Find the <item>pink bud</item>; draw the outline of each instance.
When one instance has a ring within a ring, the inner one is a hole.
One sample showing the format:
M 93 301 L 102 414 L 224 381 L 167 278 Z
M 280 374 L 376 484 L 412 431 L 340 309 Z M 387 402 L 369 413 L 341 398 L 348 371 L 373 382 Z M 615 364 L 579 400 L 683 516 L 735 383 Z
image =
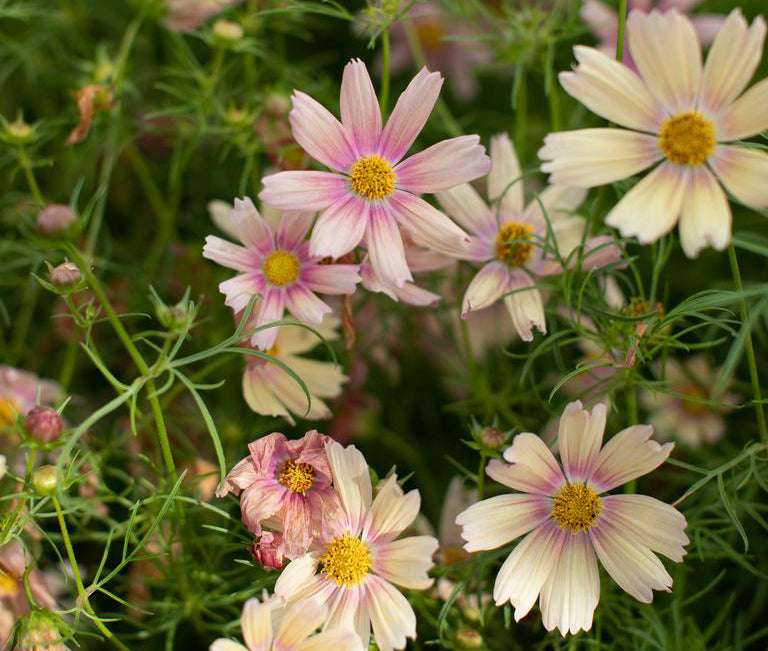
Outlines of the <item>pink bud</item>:
M 492 450 L 498 450 L 504 445 L 504 436 L 496 427 L 488 426 L 482 429 L 480 433 L 480 440 L 486 447 Z
M 267 570 L 282 570 L 283 564 L 282 537 L 278 534 L 270 532 L 263 532 L 259 539 L 252 543 L 250 550 L 255 559 L 261 567 Z
M 55 235 L 65 231 L 75 222 L 75 215 L 70 206 L 62 204 L 50 204 L 37 215 L 36 222 L 37 229 L 41 234 L 48 235 Z
M 63 426 L 63 422 L 55 409 L 47 406 L 39 406 L 32 409 L 26 416 L 26 428 L 30 435 L 39 441 L 44 443 L 48 443 L 56 439 L 60 436 Z
M 77 265 L 71 262 L 65 262 L 60 264 L 51 270 L 49 275 L 51 283 L 58 287 L 67 287 L 78 283 L 81 279 L 81 274 Z

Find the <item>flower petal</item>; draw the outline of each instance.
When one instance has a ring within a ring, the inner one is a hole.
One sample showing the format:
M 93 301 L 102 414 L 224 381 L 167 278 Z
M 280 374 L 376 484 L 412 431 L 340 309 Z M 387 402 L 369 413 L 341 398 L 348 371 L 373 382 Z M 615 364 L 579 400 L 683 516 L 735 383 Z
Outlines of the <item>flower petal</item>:
M 263 253 L 270 251 L 273 247 L 274 240 L 272 230 L 267 222 L 260 214 L 249 197 L 242 199 L 235 198 L 234 205 L 228 216 L 228 227 L 236 233 L 237 237 L 246 247 L 255 249 Z
M 467 252 L 470 239 L 468 235 L 457 226 L 445 215 L 422 199 L 412 194 L 397 190 L 390 199 L 390 204 L 397 220 L 408 232 L 412 237 L 415 243 L 446 255 L 459 256 Z
M 499 213 L 504 220 L 521 214 L 524 208 L 523 185 L 522 174 L 515 150 L 507 133 L 501 133 L 491 138 L 490 149 L 491 168 L 488 177 L 488 198 L 491 203 L 499 202 Z
M 289 651 L 362 651 L 362 647 L 360 639 L 353 630 L 343 628 L 339 629 L 327 630 L 312 636 L 300 643 Z M 276 648 L 275 651 L 284 651 Z
M 270 388 L 271 382 L 269 382 L 263 368 L 253 366 L 245 369 L 242 380 L 242 387 L 244 398 L 250 409 L 259 414 L 270 416 L 284 416 L 291 422 L 293 422 L 285 407 L 276 397 Z
M 531 278 L 524 271 L 516 270 L 510 274 L 510 283 L 507 291 L 519 290 L 507 295 L 504 299 L 504 303 L 511 318 L 518 336 L 524 341 L 533 341 L 533 327 L 546 334 L 546 322 L 541 293 Z
M 295 251 L 303 242 L 312 225 L 315 216 L 315 212 L 299 211 L 288 211 L 283 214 L 278 230 L 276 238 L 277 248 L 289 251 Z
M 375 640 L 380 651 L 392 651 L 396 649 L 404 649 L 407 643 L 407 638 L 416 639 L 416 619 L 414 611 L 405 597 L 388 582 L 372 574 L 365 584 L 367 605 Z
M 652 471 L 666 461 L 674 446 L 673 442 L 662 445 L 650 439 L 653 431 L 649 425 L 635 425 L 623 430 L 610 439 L 600 451 L 588 480 L 589 484 L 600 494 Z
M 728 190 L 738 201 L 751 208 L 761 210 L 768 208 L 768 154 L 755 149 L 730 146 L 718 146 L 714 155 L 709 160 L 709 164 Z
M 365 64 L 360 59 L 353 59 L 345 66 L 341 85 L 340 102 L 341 121 L 353 138 L 356 149 L 361 156 L 366 156 L 374 153 L 382 130 L 382 121 L 380 109 L 372 83 Z
M 277 579 L 273 593 L 289 606 L 318 593 L 322 585 L 315 573 L 317 568 L 317 561 L 312 554 L 307 554 L 299 558 L 291 561 L 283 568 Z
M 203 248 L 203 257 L 214 261 L 227 268 L 245 272 L 252 270 L 257 265 L 256 256 L 254 252 L 242 246 L 234 244 L 216 236 L 208 235 L 205 240 L 205 244 Z
M 558 438 L 558 446 L 565 474 L 570 483 L 580 483 L 590 475 L 593 466 L 599 454 L 606 422 L 606 405 L 600 402 L 593 408 L 591 413 L 583 409 L 580 400 L 567 404 L 560 420 Z
M 768 129 L 768 113 L 765 109 L 768 104 L 768 79 L 764 79 L 753 86 L 731 104 L 726 107 L 718 117 L 717 122 L 717 133 L 719 138 L 724 141 L 730 141 L 750 137 Z
M 509 270 L 505 264 L 499 261 L 493 261 L 483 266 L 471 281 L 464 294 L 461 317 L 464 319 L 472 312 L 486 308 L 494 303 L 509 290 L 510 278 Z
M 445 140 L 411 156 L 397 165 L 394 169 L 397 176 L 397 188 L 418 194 L 440 191 L 475 179 L 487 173 L 490 167 L 490 161 L 483 146 L 479 144 L 479 135 L 466 135 Z
M 257 313 L 255 318 L 251 321 L 246 329 L 267 325 L 279 320 L 283 317 L 285 303 L 285 293 L 282 289 L 278 289 L 271 287 L 267 287 L 262 298 L 257 305 Z M 250 342 L 252 346 L 266 350 L 273 346 L 279 330 L 279 326 L 270 326 L 257 331 L 252 335 Z
M 273 605 L 270 601 L 262 602 L 255 598 L 250 598 L 244 605 L 241 620 L 241 626 L 245 643 L 250 651 L 268 651 L 271 646 L 273 632 L 272 627 L 272 613 Z
M 354 293 L 356 286 L 361 280 L 359 265 L 343 264 L 319 264 L 309 268 L 304 272 L 303 281 L 312 291 L 325 294 L 336 295 Z
M 724 250 L 730 241 L 732 216 L 726 195 L 718 182 L 705 166 L 691 169 L 688 176 L 679 227 L 681 245 L 688 258 L 695 258 L 703 248 L 709 245 L 719 251 Z
M 322 322 L 325 315 L 332 312 L 331 308 L 311 291 L 301 283 L 296 283 L 287 289 L 286 294 L 285 304 L 289 312 L 300 322 L 312 325 L 318 325 Z
M 531 433 L 522 433 L 515 436 L 511 446 L 504 451 L 504 457 L 506 464 L 498 460 L 491 460 L 486 469 L 486 473 L 495 480 L 513 489 L 538 495 L 551 496 L 565 483 L 565 479 L 554 457 L 541 438 Z
M 591 128 L 572 131 L 552 133 L 546 136 L 544 145 L 538 152 L 539 158 L 545 161 L 541 166 L 542 171 L 550 174 L 550 184 L 582 188 L 588 188 L 615 182 L 636 174 L 650 166 L 662 157 L 656 137 L 622 129 L 604 128 Z
M 442 77 L 438 72 L 430 73 L 426 68 L 422 68 L 399 98 L 384 128 L 379 144 L 379 153 L 393 164 L 398 162 L 406 153 L 423 127 L 433 108 L 443 83 Z
M 469 184 L 462 184 L 435 194 L 436 198 L 446 213 L 468 231 L 474 234 L 486 232 L 496 232 L 498 225 L 493 213 L 486 204 L 475 189 Z
M 574 54 L 579 64 L 573 72 L 563 72 L 559 74 L 559 80 L 564 89 L 593 112 L 610 121 L 629 128 L 649 132 L 658 132 L 664 115 L 662 106 L 649 91 L 646 85 L 631 69 L 594 48 L 582 46 L 575 46 Z
M 523 218 L 530 223 L 545 227 L 547 220 L 553 224 L 564 218 L 570 217 L 572 213 L 586 198 L 587 190 L 583 188 L 578 188 L 555 185 L 549 185 L 532 200 L 525 209 Z
M 605 218 L 605 223 L 619 230 L 623 237 L 636 236 L 641 243 L 646 244 L 656 241 L 671 230 L 679 219 L 682 209 L 686 180 L 687 168 L 664 162 L 635 185 L 619 202 Z
M 432 557 L 438 547 L 438 540 L 434 537 L 425 535 L 409 537 L 385 543 L 374 547 L 372 557 L 373 572 L 380 576 L 384 579 L 407 589 L 424 590 L 432 586 L 434 579 L 430 578 L 427 574 L 434 564 Z
M 310 211 L 324 210 L 340 199 L 349 195 L 348 182 L 345 177 L 335 173 L 319 171 L 283 171 L 262 178 L 263 188 L 259 195 L 261 200 L 273 207 L 285 210 Z
M 653 95 L 663 103 L 665 109 L 672 113 L 691 110 L 694 106 L 702 74 L 701 50 L 695 30 L 688 18 L 675 11 L 663 13 L 654 10 L 649 14 L 639 11 L 632 11 L 627 22 L 628 43 L 630 52 L 643 80 Z
M 352 137 L 348 129 L 339 122 L 331 113 L 315 100 L 301 91 L 295 91 L 292 97 L 293 107 L 289 114 L 294 139 L 309 155 L 326 166 L 338 171 L 346 171 L 357 157 L 357 152 L 352 141 Z
M 333 481 L 347 517 L 350 531 L 355 536 L 361 531 L 366 513 L 371 504 L 372 490 L 368 466 L 363 456 L 354 445 L 344 447 L 333 441 L 328 443 L 326 448 L 333 476 Z
M 334 363 L 284 354 L 283 360 L 304 382 L 312 395 L 322 398 L 332 398 L 338 396 L 341 392 L 343 384 L 349 379 L 343 372 L 342 368 Z M 301 398 L 305 401 L 305 397 Z
M 255 295 L 263 294 L 266 288 L 266 282 L 261 274 L 250 273 L 252 274 L 240 274 L 219 284 L 219 289 L 225 296 L 225 305 L 231 308 L 236 313 L 241 312 L 247 305 L 251 298 Z
M 319 216 L 312 233 L 310 241 L 310 255 L 317 257 L 329 257 L 336 259 L 351 251 L 360 243 L 363 238 L 368 220 L 371 205 L 360 197 L 350 194 L 342 197 L 330 206 Z
M 241 644 L 232 640 L 223 638 L 219 638 L 212 643 L 209 648 L 209 651 L 250 651 Z
M 469 507 L 456 517 L 456 523 L 462 527 L 461 537 L 467 542 L 463 548 L 470 552 L 495 549 L 512 541 L 542 524 L 550 516 L 551 500 L 536 495 L 504 494 L 483 500 Z
M 285 611 L 280 621 L 274 640 L 275 651 L 279 649 L 287 651 L 294 648 L 315 632 L 323 623 L 328 613 L 328 608 L 318 600 L 307 599 L 301 604 L 296 604 Z
M 369 542 L 388 541 L 395 539 L 414 521 L 419 512 L 421 501 L 419 490 L 412 490 L 405 494 L 397 481 L 397 475 L 392 475 L 377 486 L 377 493 L 372 505 L 366 516 L 362 532 L 363 539 Z
M 242 521 L 251 532 L 258 534 L 261 530 L 261 522 L 275 514 L 281 507 L 286 490 L 271 478 L 258 478 L 241 493 L 240 504 Z
M 758 16 L 749 27 L 739 8 L 732 10 L 718 33 L 709 51 L 702 79 L 699 100 L 701 108 L 708 112 L 717 113 L 723 110 L 737 98 L 747 85 L 759 65 L 762 55 L 763 42 L 766 34 L 766 24 L 763 18 Z M 764 104 L 761 113 L 765 113 Z
M 403 242 L 396 220 L 387 204 L 373 203 L 370 207 L 370 213 L 366 229 L 366 243 L 369 253 L 370 264 L 377 277 L 386 285 L 391 285 L 395 287 L 402 287 L 405 282 L 413 279 L 406 260 Z

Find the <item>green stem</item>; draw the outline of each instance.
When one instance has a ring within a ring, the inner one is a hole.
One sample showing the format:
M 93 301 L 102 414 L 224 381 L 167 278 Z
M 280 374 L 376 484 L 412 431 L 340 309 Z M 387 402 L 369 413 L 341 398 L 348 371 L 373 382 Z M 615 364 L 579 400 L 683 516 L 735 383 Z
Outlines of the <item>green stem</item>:
M 480 501 L 484 499 L 485 473 L 485 467 L 486 457 L 484 453 L 481 453 L 480 458 L 478 470 L 477 483 L 477 500 Z
M 755 406 L 758 428 L 762 440 L 768 443 L 768 429 L 762 403 L 760 384 L 749 316 L 745 298 L 743 296 L 743 285 L 733 242 L 731 242 L 728 249 L 730 262 L 734 283 L 738 292 L 742 294 L 739 300 L 740 316 L 743 326 L 746 330 L 744 347 L 747 359 Z
M 515 135 L 514 142 L 517 156 L 520 161 L 524 161 L 525 155 L 527 132 L 527 106 L 528 102 L 525 66 L 519 65 L 515 74 L 520 76 L 516 81 L 517 85 L 514 101 L 515 119 Z
M 390 85 L 390 40 L 388 28 L 385 28 L 382 34 L 382 55 L 383 59 L 381 92 L 380 103 L 382 115 L 386 116 L 388 108 Z
M 93 622 L 102 634 L 119 649 L 123 651 L 131 651 L 128 647 L 115 637 L 111 631 L 97 618 L 94 610 L 89 601 L 88 595 L 83 584 L 67 527 L 59 501 L 55 494 L 50 496 L 56 512 L 63 540 L 74 578 L 78 594 L 82 603 L 85 608 L 93 617 Z
M 619 0 L 618 21 L 617 39 L 616 48 L 616 60 L 620 62 L 623 60 L 624 43 L 626 19 L 627 18 L 628 0 Z
M 25 149 L 21 148 L 19 151 L 19 162 L 24 172 L 27 183 L 34 198 L 39 207 L 44 207 L 45 202 L 35 177 L 31 162 Z

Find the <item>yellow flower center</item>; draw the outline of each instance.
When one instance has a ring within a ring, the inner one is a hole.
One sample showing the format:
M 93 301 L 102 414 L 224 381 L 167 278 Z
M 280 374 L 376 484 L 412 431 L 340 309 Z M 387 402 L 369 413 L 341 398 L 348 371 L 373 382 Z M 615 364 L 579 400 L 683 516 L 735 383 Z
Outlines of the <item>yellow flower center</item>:
M 293 282 L 297 279 L 299 273 L 300 265 L 299 259 L 291 253 L 281 250 L 276 250 L 269 255 L 265 260 L 263 266 L 263 271 L 268 282 L 273 285 L 280 287 L 287 285 Z
M 700 416 L 709 412 L 710 408 L 707 404 L 683 399 L 680 403 L 683 410 L 688 414 L 694 416 Z M 704 399 L 706 396 L 697 386 L 690 385 L 683 388 L 682 393 L 696 399 Z
M 370 550 L 362 540 L 350 534 L 346 534 L 336 538 L 326 547 L 325 552 L 320 558 L 322 569 L 338 586 L 350 586 L 359 583 L 366 575 L 372 567 Z
M 659 145 L 663 153 L 669 161 L 673 163 L 694 166 L 700 165 L 705 162 L 714 151 L 716 143 L 714 124 L 695 111 L 676 115 L 666 120 L 663 125 L 659 137 Z
M 576 533 L 588 530 L 597 518 L 602 508 L 601 501 L 591 488 L 581 485 L 564 486 L 554 499 L 552 509 L 552 517 L 561 529 Z
M 18 581 L 15 577 L 0 570 L 0 596 L 9 597 L 13 597 L 17 594 L 19 585 Z
M 0 399 L 0 427 L 8 425 L 12 425 L 15 421 L 15 413 L 18 411 L 17 406 L 14 402 L 8 399 Z
M 441 45 L 444 33 L 443 27 L 437 22 L 424 21 L 416 27 L 416 31 L 418 39 L 424 50 L 429 51 L 435 50 Z
M 316 469 L 312 466 L 308 464 L 292 460 L 288 460 L 283 463 L 278 475 L 278 482 L 292 492 L 304 494 L 312 487 L 316 476 Z
M 503 262 L 512 267 L 520 267 L 530 259 L 533 247 L 531 235 L 533 231 L 533 227 L 529 224 L 514 221 L 510 221 L 503 224 L 500 228 L 496 237 L 496 257 Z
M 393 193 L 396 179 L 396 175 L 387 161 L 377 155 L 371 155 L 357 160 L 350 169 L 349 174 L 353 191 L 358 195 L 369 200 L 376 200 L 386 198 Z

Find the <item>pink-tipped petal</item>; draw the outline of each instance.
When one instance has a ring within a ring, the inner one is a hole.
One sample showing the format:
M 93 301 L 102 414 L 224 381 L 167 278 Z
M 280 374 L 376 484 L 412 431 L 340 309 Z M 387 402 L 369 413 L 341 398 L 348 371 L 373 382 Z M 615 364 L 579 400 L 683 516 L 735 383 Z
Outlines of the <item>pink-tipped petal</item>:
M 447 255 L 460 256 L 467 253 L 470 240 L 468 235 L 451 221 L 448 217 L 419 197 L 403 191 L 396 191 L 390 199 L 390 204 L 397 220 L 409 233 L 416 244 Z
M 359 265 L 339 264 L 323 264 L 310 267 L 303 275 L 303 281 L 312 291 L 323 294 L 336 295 L 354 293 L 356 286 L 361 280 Z
M 367 156 L 374 153 L 382 130 L 382 121 L 380 109 L 372 83 L 365 64 L 358 59 L 353 59 L 345 66 L 341 86 L 340 103 L 341 121 L 353 138 L 358 153 L 362 156 Z
M 588 238 L 585 242 L 581 268 L 587 271 L 617 264 L 622 259 L 622 250 L 615 238 L 605 235 Z
M 565 474 L 570 483 L 580 483 L 589 476 L 599 453 L 606 422 L 606 406 L 599 402 L 593 409 L 591 413 L 582 408 L 581 402 L 575 401 L 567 405 L 560 419 L 558 438 L 558 445 Z
M 252 270 L 255 266 L 254 254 L 246 248 L 242 246 L 234 244 L 216 236 L 210 235 L 205 238 L 205 244 L 203 250 L 203 257 L 212 260 L 225 267 L 239 271 L 246 272 Z
M 240 274 L 219 284 L 219 289 L 225 296 L 225 304 L 237 313 L 243 310 L 253 296 L 263 294 L 265 290 L 265 282 L 263 276 L 259 274 Z
M 488 199 L 493 205 L 498 201 L 499 207 L 498 213 L 504 220 L 522 214 L 524 206 L 523 183 L 522 175 L 518 159 L 512 143 L 506 132 L 495 136 L 491 139 L 490 150 L 491 169 L 488 175 Z
M 303 242 L 312 225 L 315 216 L 314 212 L 289 211 L 284 213 L 279 226 L 276 238 L 276 246 L 280 249 L 290 251 L 295 251 Z
M 387 479 L 383 480 L 377 487 L 377 493 L 371 508 L 366 517 L 363 528 L 362 535 L 363 539 L 371 543 L 391 541 L 401 534 L 408 526 L 412 524 L 419 512 L 421 500 L 418 490 L 411 490 L 406 495 L 398 483 L 396 475 L 392 475 Z
M 330 206 L 319 216 L 312 233 L 310 240 L 310 255 L 318 257 L 329 257 L 336 259 L 353 250 L 362 241 L 368 221 L 371 204 L 359 197 L 349 194 L 344 196 Z
M 267 222 L 260 214 L 249 197 L 242 199 L 236 198 L 232 209 L 228 216 L 228 226 L 237 233 L 237 237 L 246 247 L 255 249 L 263 253 L 267 252 L 273 248 L 274 240 L 272 230 Z
M 432 586 L 434 579 L 428 577 L 428 572 L 434 564 L 432 558 L 439 545 L 436 537 L 424 535 L 404 538 L 380 544 L 375 546 L 372 555 L 373 571 L 384 579 L 407 589 L 424 590 Z
M 284 311 L 285 301 L 285 291 L 267 287 L 261 300 L 256 306 L 257 312 L 256 318 L 250 323 L 248 329 L 268 324 L 282 319 Z M 279 330 L 278 326 L 264 328 L 254 333 L 251 338 L 251 345 L 266 350 L 273 346 Z
M 493 304 L 509 290 L 509 271 L 506 265 L 499 261 L 494 261 L 485 265 L 474 277 L 467 288 L 462 303 L 462 310 L 461 317 L 466 318 L 471 312 L 483 309 Z
M 382 283 L 396 287 L 402 287 L 405 282 L 413 279 L 407 264 L 402 238 L 396 221 L 386 204 L 374 203 L 370 207 L 370 214 L 366 230 L 366 242 L 369 253 L 371 266 Z
M 505 463 L 495 459 L 490 461 L 486 469 L 486 473 L 495 480 L 513 489 L 537 495 L 553 496 L 566 481 L 554 457 L 541 438 L 531 433 L 522 433 L 515 436 L 511 446 L 505 450 L 504 455 Z
M 416 616 L 411 606 L 405 596 L 386 581 L 372 574 L 366 582 L 366 600 L 374 636 L 379 651 L 392 651 L 406 648 L 407 638 L 416 639 Z
M 348 183 L 345 177 L 334 173 L 317 171 L 285 171 L 263 177 L 262 182 L 264 187 L 259 196 L 262 201 L 276 208 L 284 210 L 309 211 L 316 211 L 325 209 L 340 199 L 348 195 Z
M 475 234 L 494 232 L 499 228 L 496 217 L 477 192 L 470 184 L 462 184 L 442 192 L 436 193 L 436 197 L 446 214 L 448 215 L 469 232 Z
M 271 645 L 273 633 L 272 624 L 272 613 L 273 605 L 268 601 L 262 603 L 257 598 L 251 598 L 244 604 L 241 620 L 241 627 L 245 643 L 250 651 L 268 651 Z
M 379 144 L 379 153 L 391 163 L 397 163 L 406 153 L 423 127 L 430 114 L 439 94 L 443 81 L 440 73 L 430 73 L 426 68 L 422 68 L 399 98 L 384 128 Z
M 240 502 L 242 520 L 250 532 L 257 533 L 261 531 L 261 522 L 275 513 L 280 509 L 286 490 L 271 478 L 256 479 L 241 495 Z
M 510 276 L 509 286 L 507 292 L 511 292 L 504 299 L 504 303 L 511 318 L 518 336 L 524 341 L 533 341 L 533 328 L 538 329 L 542 334 L 546 334 L 546 321 L 541 293 L 530 276 L 521 270 L 515 270 Z

